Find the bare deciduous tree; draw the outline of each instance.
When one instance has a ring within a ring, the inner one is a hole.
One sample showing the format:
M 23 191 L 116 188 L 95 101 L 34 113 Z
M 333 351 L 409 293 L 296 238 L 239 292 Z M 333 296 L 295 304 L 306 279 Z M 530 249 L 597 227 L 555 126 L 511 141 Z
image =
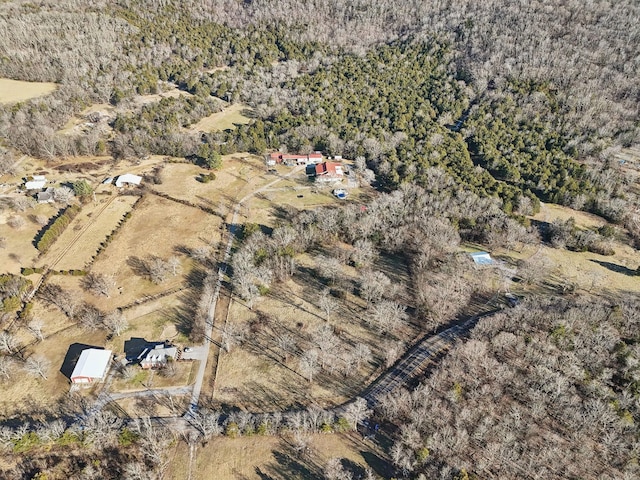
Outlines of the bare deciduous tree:
M 349 423 L 352 429 L 355 430 L 358 424 L 371 415 L 372 411 L 368 407 L 366 400 L 358 396 L 354 401 L 348 404 L 345 411 L 345 417 Z
M 0 376 L 5 380 L 9 380 L 16 370 L 16 365 L 15 360 L 10 357 L 4 356 L 0 356 Z
M 44 337 L 42 330 L 44 326 L 44 322 L 41 318 L 36 318 L 29 322 L 27 327 L 29 331 L 34 337 L 38 341 L 43 341 Z
M 106 328 L 114 335 L 119 336 L 129 328 L 129 324 L 125 316 L 122 311 L 118 310 L 114 310 L 105 316 L 103 322 Z
M 16 337 L 12 334 L 6 331 L 2 331 L 4 332 L 0 332 L 0 352 L 10 355 L 14 355 L 18 351 L 19 347 L 19 343 Z
M 112 291 L 115 287 L 115 281 L 113 277 L 114 276 L 98 273 L 91 272 L 84 276 L 81 282 L 82 287 L 87 291 L 97 296 L 104 296 L 109 298 Z
M 43 356 L 31 356 L 25 361 L 24 368 L 26 372 L 32 375 L 40 377 L 46 380 L 48 372 L 51 366 L 51 362 Z
M 304 352 L 300 359 L 299 365 L 301 373 L 311 383 L 313 380 L 314 375 L 318 372 L 319 368 L 319 353 L 317 349 L 312 349 Z
M 318 305 L 320 309 L 324 312 L 325 316 L 325 320 L 329 320 L 331 315 L 334 311 L 338 310 L 339 306 L 335 299 L 331 295 L 329 290 L 325 289 L 321 294 L 318 301 Z
M 70 203 L 74 197 L 74 193 L 72 189 L 67 187 L 59 187 L 54 189 L 53 196 L 55 201 L 59 203 L 66 204 Z

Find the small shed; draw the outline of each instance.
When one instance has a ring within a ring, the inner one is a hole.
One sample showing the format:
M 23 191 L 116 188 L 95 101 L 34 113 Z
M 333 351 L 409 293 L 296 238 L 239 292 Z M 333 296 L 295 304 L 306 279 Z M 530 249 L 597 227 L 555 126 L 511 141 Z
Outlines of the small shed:
M 492 265 L 496 262 L 492 259 L 489 253 L 483 251 L 479 252 L 476 252 L 469 254 L 476 265 Z
M 118 176 L 115 182 L 116 187 L 123 187 L 126 185 L 140 185 L 141 181 L 142 181 L 142 177 L 132 174 L 124 174 L 119 176 Z
M 112 357 L 112 351 L 100 349 L 91 348 L 82 351 L 73 371 L 70 378 L 73 383 L 78 383 L 82 384 L 91 383 L 104 379 L 108 370 Z

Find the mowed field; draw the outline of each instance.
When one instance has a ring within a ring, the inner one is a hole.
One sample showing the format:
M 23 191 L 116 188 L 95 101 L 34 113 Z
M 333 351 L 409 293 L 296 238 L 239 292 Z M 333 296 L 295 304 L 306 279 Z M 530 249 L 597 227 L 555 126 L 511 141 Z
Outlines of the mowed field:
M 49 251 L 39 259 L 39 264 L 54 268 L 53 261 L 57 270 L 84 269 L 90 262 L 104 240 L 116 227 L 125 215 L 131 210 L 133 205 L 140 197 L 134 196 L 113 196 L 99 196 L 97 204 L 90 203 L 83 206 L 82 210 L 53 245 Z
M 141 201 L 132 216 L 94 263 L 90 271 L 113 276 L 119 292 L 109 300 L 112 309 L 123 306 L 143 296 L 156 294 L 182 285 L 185 275 L 188 271 L 188 260 L 178 253 L 179 248 L 192 248 L 210 245 L 217 245 L 222 235 L 220 218 L 192 207 L 186 206 L 148 193 Z M 175 255 L 183 262 L 182 274 L 171 276 L 163 284 L 155 285 L 135 273 L 135 262 L 156 256 L 166 259 Z
M 384 478 L 389 478 L 378 452 L 374 450 L 375 446 L 370 442 L 363 443 L 358 434 L 315 434 L 310 436 L 310 451 L 305 456 L 295 451 L 288 438 L 254 436 L 241 438 L 213 438 L 203 448 L 199 443 L 195 448 L 195 458 L 192 465 L 193 469 L 189 476 L 189 446 L 180 441 L 169 455 L 170 462 L 164 478 L 173 480 L 182 480 L 188 478 L 195 480 L 258 480 L 262 479 L 285 480 L 304 480 L 325 478 L 323 472 L 324 467 L 331 458 L 340 458 L 352 468 L 362 474 L 367 466 Z
M 14 80 L 4 78 L 0 78 L 0 104 L 6 104 L 19 102 L 42 96 L 53 92 L 57 87 L 56 83 L 34 82 L 30 82 Z
M 236 124 L 248 124 L 253 120 L 242 113 L 250 108 L 246 105 L 242 104 L 232 104 L 221 111 L 204 118 L 190 127 L 190 130 L 197 131 L 206 132 L 221 131 L 235 128 Z

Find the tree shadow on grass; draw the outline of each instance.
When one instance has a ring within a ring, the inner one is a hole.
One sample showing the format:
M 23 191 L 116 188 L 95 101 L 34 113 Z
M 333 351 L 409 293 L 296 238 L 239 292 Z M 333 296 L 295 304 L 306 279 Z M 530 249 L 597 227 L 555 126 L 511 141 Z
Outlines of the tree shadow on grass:
M 256 472 L 261 478 L 273 480 L 288 480 L 292 479 L 317 480 L 322 480 L 325 478 L 323 474 L 323 467 L 315 461 L 313 451 L 308 450 L 304 452 L 300 451 L 287 441 L 283 440 L 279 448 L 273 451 L 273 455 L 274 461 L 268 464 L 264 469 L 256 468 Z
M 609 262 L 591 259 L 590 261 L 610 270 L 617 273 L 621 273 L 628 276 L 638 276 L 638 271 L 629 268 L 625 266 Z

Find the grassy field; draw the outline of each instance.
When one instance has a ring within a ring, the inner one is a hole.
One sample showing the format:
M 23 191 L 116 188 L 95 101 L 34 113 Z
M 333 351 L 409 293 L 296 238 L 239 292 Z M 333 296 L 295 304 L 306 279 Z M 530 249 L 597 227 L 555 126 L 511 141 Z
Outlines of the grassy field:
M 53 92 L 57 87 L 56 83 L 33 82 L 29 82 L 0 78 L 0 104 L 6 104 L 19 102 L 42 96 Z
M 181 285 L 188 270 L 188 261 L 182 256 L 183 267 L 181 275 L 171 276 L 162 285 L 155 285 L 134 273 L 136 259 L 144 259 L 151 255 L 167 258 L 174 255 L 178 255 L 177 248 L 182 247 L 190 248 L 217 243 L 221 239 L 220 219 L 203 211 L 152 195 L 147 195 L 129 220 L 92 266 L 92 271 L 113 276 L 120 293 L 109 301 L 113 308 L 123 306 L 143 296 L 156 294 Z
M 11 273 L 18 274 L 22 266 L 31 266 L 35 264 L 39 253 L 33 244 L 33 241 L 38 231 L 42 228 L 34 219 L 39 215 L 49 218 L 57 213 L 58 208 L 49 204 L 39 204 L 34 208 L 23 212 L 15 213 L 8 210 L 0 211 L 0 237 L 6 238 L 6 247 L 0 249 L 0 273 Z M 24 225 L 20 228 L 13 228 L 7 223 L 11 217 L 21 217 L 24 221 Z
M 26 328 L 21 329 L 17 332 L 17 336 L 23 345 L 27 345 L 24 350 L 25 358 L 31 355 L 42 356 L 49 361 L 50 365 L 45 374 L 47 378 L 34 377 L 23 372 L 18 364 L 15 376 L 10 381 L 2 383 L 2 394 L 0 398 L 0 412 L 7 417 L 23 414 L 28 414 L 35 419 L 48 414 L 55 416 L 60 414 L 62 404 L 66 403 L 70 385 L 68 379 L 59 371 L 62 366 L 64 358 L 70 345 L 74 343 L 80 343 L 104 347 L 106 335 L 105 331 L 88 331 L 71 324 L 55 307 L 45 307 L 36 300 L 34 308 L 34 317 L 43 319 L 45 324 L 43 331 L 46 339 L 34 344 L 34 338 L 28 334 Z M 83 396 L 92 394 L 92 389 L 79 391 Z
M 204 118 L 190 127 L 190 130 L 206 132 L 221 131 L 234 128 L 238 124 L 248 124 L 253 120 L 243 114 L 249 107 L 243 104 L 233 104 L 221 111 Z
M 52 263 L 56 260 L 55 270 L 82 269 L 90 262 L 104 240 L 116 227 L 126 213 L 130 211 L 138 197 L 132 196 L 111 196 L 99 197 L 97 204 L 90 203 L 84 206 L 81 212 L 71 223 L 46 254 L 40 258 L 38 264 L 53 267 Z
M 216 438 L 203 447 L 199 443 L 195 448 L 195 458 L 193 469 L 189 477 L 189 447 L 183 442 L 179 442 L 169 456 L 171 462 L 164 478 L 175 480 L 189 478 L 196 480 L 216 479 L 221 480 L 257 480 L 261 479 L 284 480 L 324 480 L 323 469 L 330 458 L 340 458 L 346 466 L 361 475 L 367 466 L 384 478 L 389 478 L 389 471 L 372 443 L 362 441 L 357 434 L 317 434 L 310 437 L 310 451 L 304 455 L 295 451 L 288 440 L 276 437 Z

